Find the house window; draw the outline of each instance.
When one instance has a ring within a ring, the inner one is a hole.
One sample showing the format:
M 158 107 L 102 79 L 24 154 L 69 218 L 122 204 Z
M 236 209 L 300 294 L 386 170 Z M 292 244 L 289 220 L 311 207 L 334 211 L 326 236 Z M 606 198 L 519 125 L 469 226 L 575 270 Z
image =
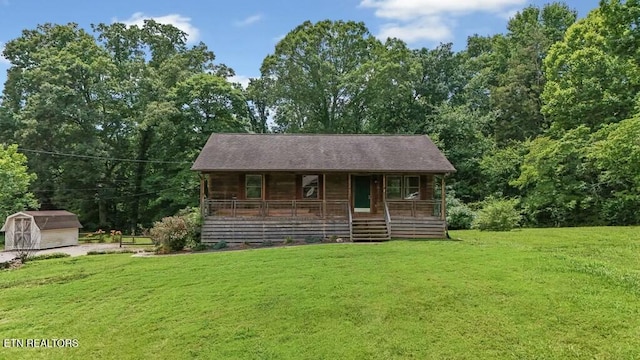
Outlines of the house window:
M 303 199 L 319 199 L 319 175 L 302 175 L 302 191 Z
M 420 185 L 419 176 L 407 176 L 391 175 L 386 177 L 386 199 L 392 200 L 396 199 L 415 200 L 420 199 Z
M 401 199 L 402 189 L 401 187 L 402 183 L 402 176 L 387 176 L 386 189 L 386 199 Z
M 415 200 L 420 198 L 419 189 L 419 176 L 404 176 L 404 199 L 409 200 Z
M 245 180 L 245 189 L 246 199 L 262 199 L 262 175 L 246 175 Z

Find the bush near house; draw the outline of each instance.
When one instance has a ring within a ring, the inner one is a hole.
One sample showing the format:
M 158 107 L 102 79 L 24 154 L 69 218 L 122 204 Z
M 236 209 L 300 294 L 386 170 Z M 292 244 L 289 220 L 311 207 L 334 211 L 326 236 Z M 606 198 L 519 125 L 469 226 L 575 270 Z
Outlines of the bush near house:
M 161 253 L 168 253 L 183 250 L 185 246 L 192 248 L 197 248 L 200 243 L 200 235 L 202 222 L 202 218 L 199 212 L 196 208 L 189 208 L 181 210 L 176 216 L 162 218 L 161 221 L 154 223 L 153 227 L 150 231 L 150 235 L 156 247 L 156 252 Z
M 483 202 L 483 206 L 477 213 L 472 226 L 475 229 L 483 231 L 508 231 L 518 226 L 522 218 L 522 217 L 516 207 L 518 203 L 518 199 L 498 199 L 490 197 Z
M 447 215 L 446 217 L 448 228 L 452 230 L 457 230 L 470 229 L 472 225 L 475 215 L 473 210 L 459 199 L 455 197 L 454 191 L 449 191 L 447 194 L 446 204 Z

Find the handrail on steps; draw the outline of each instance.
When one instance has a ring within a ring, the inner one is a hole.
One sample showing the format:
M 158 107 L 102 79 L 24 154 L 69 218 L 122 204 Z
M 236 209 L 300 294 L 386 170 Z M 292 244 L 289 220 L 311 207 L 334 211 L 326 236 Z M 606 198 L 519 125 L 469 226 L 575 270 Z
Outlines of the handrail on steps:
M 347 203 L 347 208 L 349 224 L 349 240 L 352 241 L 353 241 L 352 228 L 352 219 L 351 204 L 349 200 Z
M 386 201 L 384 201 L 385 219 L 386 225 L 389 232 L 390 234 L 391 228 L 391 219 L 389 210 L 388 205 Z

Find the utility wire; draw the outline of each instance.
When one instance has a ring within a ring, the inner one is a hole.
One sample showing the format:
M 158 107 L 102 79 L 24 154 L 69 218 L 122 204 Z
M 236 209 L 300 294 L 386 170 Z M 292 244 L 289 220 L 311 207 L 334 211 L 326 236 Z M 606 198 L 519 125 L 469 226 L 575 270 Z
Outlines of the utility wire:
M 22 148 L 18 148 L 19 151 L 26 152 L 59 156 L 65 156 L 79 158 L 99 160 L 106 160 L 126 162 L 141 163 L 146 163 L 169 164 L 193 164 L 189 161 L 173 161 L 151 160 L 142 160 L 134 159 L 116 158 L 104 157 L 88 155 L 84 155 L 64 153 L 49 151 L 28 149 Z

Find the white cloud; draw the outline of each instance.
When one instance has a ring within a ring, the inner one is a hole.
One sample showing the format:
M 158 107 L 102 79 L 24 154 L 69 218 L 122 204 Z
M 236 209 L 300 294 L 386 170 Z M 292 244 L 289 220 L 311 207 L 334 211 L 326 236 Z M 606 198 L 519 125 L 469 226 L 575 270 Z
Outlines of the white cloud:
M 362 0 L 360 6 L 376 9 L 375 13 L 377 17 L 404 20 L 410 20 L 418 17 L 431 15 L 454 14 L 462 14 L 476 12 L 500 12 L 507 8 L 526 3 L 526 0 L 458 0 L 454 1 L 438 0 Z
M 235 83 L 239 83 L 245 90 L 249 84 L 249 83 L 252 78 L 253 77 L 250 77 L 242 75 L 235 75 L 228 78 L 229 82 Z
M 196 42 L 199 38 L 200 33 L 198 28 L 197 28 L 191 24 L 191 18 L 176 14 L 172 14 L 161 16 L 148 16 L 141 12 L 135 12 L 129 19 L 123 20 L 119 20 L 115 19 L 114 22 L 121 22 L 129 26 L 136 25 L 140 27 L 144 24 L 144 20 L 151 19 L 159 23 L 172 25 L 179 29 L 187 34 L 187 42 L 190 43 Z
M 387 0 L 360 0 L 360 7 L 373 9 L 377 17 L 390 20 L 390 22 L 382 25 L 378 37 L 384 39 L 388 37 L 397 37 L 408 42 L 414 42 L 424 40 L 429 40 L 434 42 L 451 40 L 457 17 L 468 14 L 482 12 L 495 14 L 501 17 L 512 15 L 511 9 L 515 6 L 522 6 L 528 0 Z
M 426 16 L 407 23 L 400 24 L 396 23 L 391 23 L 383 24 L 377 37 L 383 40 L 390 38 L 398 38 L 410 43 L 425 40 L 436 42 L 450 40 L 454 37 L 450 26 L 444 23 L 440 17 L 432 16 Z
M 263 14 L 256 14 L 248 17 L 242 20 L 238 21 L 235 22 L 235 26 L 238 27 L 243 27 L 248 26 L 255 23 L 259 21 L 263 18 Z

